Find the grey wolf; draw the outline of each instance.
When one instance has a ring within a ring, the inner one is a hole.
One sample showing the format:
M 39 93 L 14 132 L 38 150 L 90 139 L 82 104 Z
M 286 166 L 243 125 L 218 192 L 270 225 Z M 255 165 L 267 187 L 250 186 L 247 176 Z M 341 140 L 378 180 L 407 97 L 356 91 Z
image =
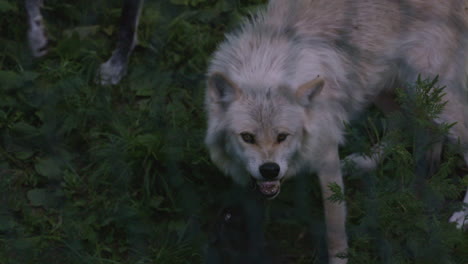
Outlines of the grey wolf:
M 137 42 L 137 30 L 139 18 L 144 0 L 124 0 L 122 11 L 117 43 L 116 47 L 111 56 L 105 63 L 101 64 L 97 77 L 97 81 L 104 85 L 113 84 L 117 84 L 126 73 L 129 58 Z M 40 57 L 46 54 L 48 41 L 46 34 L 46 30 L 40 9 L 43 4 L 43 0 L 25 0 L 25 6 L 27 13 L 28 23 L 29 27 L 28 32 L 28 41 L 33 56 Z
M 221 170 L 239 184 L 245 184 L 253 177 L 261 193 L 270 198 L 279 194 L 283 181 L 302 171 L 317 172 L 322 191 L 329 259 L 332 264 L 347 263 L 347 259 L 338 256 L 347 252 L 348 245 L 345 227 L 346 217 L 345 202 L 337 203 L 326 199 L 333 194 L 329 187 L 333 182 L 344 189 L 338 149 L 344 142 L 344 125 L 373 103 L 388 114 L 398 107 L 392 96 L 395 87 L 415 82 L 419 74 L 426 79 L 439 75 L 439 85 L 446 86 L 444 100 L 449 102 L 435 123 L 455 123 L 449 134 L 449 140 L 460 144 L 464 160 L 468 164 L 468 21 L 464 10 L 466 2 L 462 0 L 416 0 L 394 1 L 360 0 L 271 0 L 266 7 L 244 22 L 240 29 L 227 35 L 212 57 L 207 74 L 206 104 L 208 123 L 205 141 L 212 160 Z M 461 229 L 467 213 L 466 208 L 449 218 Z M 357 160 L 359 155 L 349 157 Z M 468 192 L 464 202 L 468 203 Z

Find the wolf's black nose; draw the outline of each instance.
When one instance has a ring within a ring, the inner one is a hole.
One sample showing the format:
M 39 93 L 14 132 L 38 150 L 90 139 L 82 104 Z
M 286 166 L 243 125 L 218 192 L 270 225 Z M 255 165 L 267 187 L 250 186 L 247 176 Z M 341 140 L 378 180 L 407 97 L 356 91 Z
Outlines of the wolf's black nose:
M 270 180 L 278 176 L 279 172 L 280 172 L 280 168 L 278 164 L 271 162 L 267 162 L 269 163 L 265 163 L 259 167 L 259 170 L 263 178 Z

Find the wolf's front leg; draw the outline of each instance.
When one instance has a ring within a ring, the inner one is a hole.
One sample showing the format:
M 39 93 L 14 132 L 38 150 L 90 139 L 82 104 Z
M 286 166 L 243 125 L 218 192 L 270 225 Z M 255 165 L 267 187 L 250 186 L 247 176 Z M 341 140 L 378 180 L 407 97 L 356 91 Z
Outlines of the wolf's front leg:
M 332 201 L 329 199 L 333 193 L 330 188 L 330 184 L 336 184 L 341 187 L 341 189 L 344 193 L 344 186 L 340 168 L 340 162 L 338 154 L 338 146 L 337 146 L 327 153 L 324 153 L 322 163 L 318 171 L 318 175 L 320 182 L 324 207 L 324 211 L 326 226 L 326 233 L 328 249 L 329 263 L 332 264 L 343 264 L 347 263 L 347 259 L 342 257 L 347 254 L 348 247 L 347 238 L 345 227 L 346 219 L 346 206 L 344 201 Z

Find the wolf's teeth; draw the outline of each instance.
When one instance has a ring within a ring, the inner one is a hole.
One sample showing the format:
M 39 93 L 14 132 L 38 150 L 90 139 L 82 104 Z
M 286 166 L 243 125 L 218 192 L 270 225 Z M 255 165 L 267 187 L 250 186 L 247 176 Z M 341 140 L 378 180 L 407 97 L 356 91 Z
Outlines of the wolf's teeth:
M 280 186 L 280 182 L 278 181 L 267 181 L 263 182 L 257 182 L 260 192 L 266 195 L 273 195 L 277 193 L 278 193 Z

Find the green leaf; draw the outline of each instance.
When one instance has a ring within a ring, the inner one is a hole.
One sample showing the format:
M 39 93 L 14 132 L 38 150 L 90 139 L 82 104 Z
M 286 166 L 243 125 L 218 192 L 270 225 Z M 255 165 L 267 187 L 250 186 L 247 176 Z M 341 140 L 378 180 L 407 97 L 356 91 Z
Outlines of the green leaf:
M 32 206 L 42 206 L 46 207 L 46 206 L 50 205 L 50 196 L 49 192 L 45 189 L 37 188 L 39 189 L 34 189 L 27 192 L 27 197 L 30 202 Z
M 150 206 L 155 209 L 158 209 L 164 200 L 164 197 L 160 196 L 157 196 L 152 199 L 151 198 L 150 205 Z
M 18 122 L 11 127 L 12 134 L 24 136 L 32 136 L 37 135 L 38 131 L 39 132 L 37 128 L 27 123 L 23 122 Z
M 186 221 L 182 220 L 177 220 L 169 222 L 169 224 L 168 229 L 177 233 L 179 240 L 182 239 L 187 229 L 188 225 Z
M 16 157 L 21 160 L 26 160 L 32 157 L 34 153 L 34 151 L 25 149 L 23 150 L 21 150 L 14 153 L 15 157 Z
M 39 74 L 35 72 L 27 71 L 20 73 L 19 73 L 12 71 L 0 71 L 0 79 L 2 82 L 2 88 L 5 89 L 12 89 L 17 88 L 21 86 L 26 82 L 35 80 L 39 75 Z
M 56 179 L 60 178 L 62 170 L 61 169 L 60 163 L 53 159 L 49 158 L 44 158 L 39 160 L 38 160 L 35 165 L 35 170 L 41 175 L 51 179 Z
M 331 183 L 328 185 L 329 189 L 334 193 L 331 196 L 327 198 L 328 200 L 333 202 L 336 203 L 340 203 L 344 201 L 345 201 L 345 197 L 342 191 L 342 188 L 336 183 Z
M 0 110 L 0 122 L 3 123 L 5 122 L 7 118 L 7 114 L 2 110 Z
M 18 11 L 17 6 L 12 4 L 5 0 L 0 0 L 0 13 L 5 13 L 10 11 L 14 11 L 14 12 Z
M 171 3 L 177 5 L 188 5 L 189 1 L 190 0 L 170 0 Z
M 107 35 L 110 36 L 114 35 L 113 34 L 116 30 L 115 26 L 111 25 L 107 26 L 100 29 Z
M 21 85 L 22 81 L 21 77 L 18 73 L 11 71 L 0 71 L 0 80 L 2 80 L 2 88 L 5 89 L 10 89 L 15 88 Z
M 16 225 L 15 221 L 14 220 L 10 215 L 6 214 L 0 214 L 0 232 L 3 232 L 8 231 L 15 227 Z
M 58 188 L 52 189 L 41 188 L 37 188 L 28 191 L 26 196 L 32 206 L 39 206 L 47 208 L 55 207 L 59 205 L 64 199 L 64 194 L 62 189 Z
M 461 185 L 465 187 L 468 187 L 468 175 L 465 175 L 463 179 L 462 180 L 462 184 Z
M 39 73 L 38 72 L 30 71 L 23 71 L 25 72 L 21 72 L 21 76 L 23 80 L 23 81 L 27 82 L 25 81 L 33 81 L 39 77 Z
M 64 36 L 68 38 L 71 38 L 75 33 L 80 37 L 78 38 L 83 39 L 90 36 L 91 35 L 95 35 L 99 32 L 100 28 L 100 26 L 83 26 L 79 27 L 76 27 L 72 29 L 66 30 L 64 32 Z

